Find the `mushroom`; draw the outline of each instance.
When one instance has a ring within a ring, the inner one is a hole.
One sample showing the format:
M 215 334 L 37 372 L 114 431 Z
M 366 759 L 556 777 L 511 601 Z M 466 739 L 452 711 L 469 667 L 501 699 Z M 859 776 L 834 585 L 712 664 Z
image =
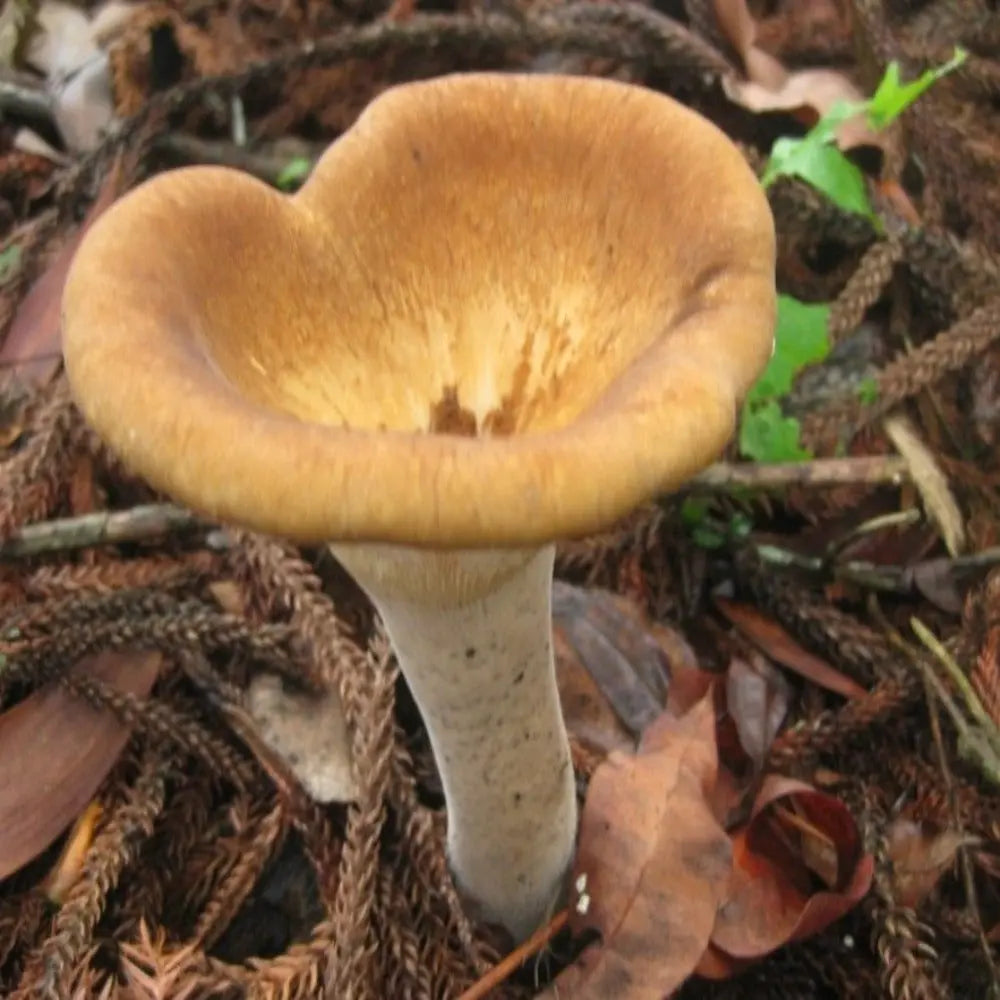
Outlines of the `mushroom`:
M 87 420 L 126 463 L 153 485 L 205 514 L 304 543 L 326 542 L 377 607 L 427 729 L 446 798 L 448 856 L 457 885 L 479 916 L 523 939 L 556 905 L 574 854 L 577 814 L 574 778 L 553 670 L 550 605 L 554 542 L 605 528 L 646 499 L 679 485 L 715 458 L 732 434 L 738 402 L 769 359 L 775 314 L 773 223 L 764 194 L 736 147 L 714 125 L 673 100 L 644 88 L 595 78 L 485 73 L 456 75 L 396 87 L 381 95 L 324 154 L 301 191 L 288 197 L 241 173 L 214 167 L 184 168 L 147 181 L 106 212 L 84 239 L 67 280 L 63 317 L 64 353 L 70 382 Z

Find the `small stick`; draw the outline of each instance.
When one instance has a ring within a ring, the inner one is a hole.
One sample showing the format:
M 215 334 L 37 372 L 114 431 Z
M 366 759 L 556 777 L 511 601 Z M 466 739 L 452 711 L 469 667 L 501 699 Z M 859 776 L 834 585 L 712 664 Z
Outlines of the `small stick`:
M 986 711 L 964 672 L 937 637 L 926 627 L 920 619 L 914 616 L 910 620 L 911 628 L 923 644 L 938 660 L 946 670 L 951 680 L 959 690 L 974 720 L 989 733 L 996 730 L 996 725 Z
M 861 560 L 830 563 L 829 556 L 804 555 L 769 543 L 756 543 L 755 550 L 764 562 L 787 569 L 796 569 L 817 577 L 831 577 L 872 590 L 905 595 L 914 593 L 916 575 L 920 572 L 945 564 L 955 573 L 963 573 L 992 567 L 1000 563 L 1000 546 L 994 547 L 956 558 L 936 558 L 907 565 L 876 564 Z
M 488 993 L 506 980 L 526 959 L 539 950 L 561 931 L 568 921 L 569 915 L 569 908 L 564 908 L 554 915 L 551 920 L 533 933 L 531 937 L 517 947 L 493 967 L 480 979 L 461 995 L 457 1000 L 482 1000 Z
M 867 456 L 856 458 L 819 459 L 806 462 L 774 463 L 716 463 L 695 477 L 683 488 L 682 492 L 716 492 L 736 489 L 779 490 L 793 486 L 806 487 L 823 487 L 845 485 L 874 485 L 883 484 L 898 485 L 910 479 L 906 461 L 896 456 Z
M 947 674 L 953 679 L 966 699 L 969 711 L 980 724 L 971 723 L 955 702 L 944 682 L 924 659 L 885 618 L 873 596 L 870 600 L 871 611 L 881 623 L 883 630 L 891 644 L 902 652 L 919 671 L 925 683 L 934 693 L 950 717 L 957 731 L 957 749 L 960 757 L 980 769 L 983 776 L 994 785 L 1000 785 L 1000 733 L 984 711 L 978 698 L 965 679 L 961 669 L 941 642 L 915 616 L 910 619 L 911 628 L 925 647 L 944 667 Z
M 921 520 L 922 515 L 919 509 L 911 507 L 870 518 L 852 528 L 840 537 L 833 540 L 827 548 L 826 553 L 826 558 L 828 562 L 833 560 L 839 553 L 847 549 L 858 540 L 872 534 L 891 528 L 901 529 L 915 525 Z
M 24 527 L 0 544 L 0 559 L 10 559 L 108 544 L 144 540 L 160 536 L 209 526 L 189 510 L 170 504 L 149 504 L 118 512 L 100 512 L 75 517 L 42 522 Z

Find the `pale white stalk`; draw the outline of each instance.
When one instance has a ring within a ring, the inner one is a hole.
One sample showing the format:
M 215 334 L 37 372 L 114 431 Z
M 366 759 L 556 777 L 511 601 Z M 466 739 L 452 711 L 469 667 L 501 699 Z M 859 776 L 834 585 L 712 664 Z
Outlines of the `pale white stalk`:
M 448 856 L 457 885 L 483 919 L 503 925 L 520 941 L 546 919 L 557 902 L 573 857 L 577 820 L 574 774 L 555 680 L 551 633 L 552 546 L 529 550 L 432 551 L 380 545 L 337 545 L 332 549 L 377 606 L 429 735 L 445 793 L 448 821 Z

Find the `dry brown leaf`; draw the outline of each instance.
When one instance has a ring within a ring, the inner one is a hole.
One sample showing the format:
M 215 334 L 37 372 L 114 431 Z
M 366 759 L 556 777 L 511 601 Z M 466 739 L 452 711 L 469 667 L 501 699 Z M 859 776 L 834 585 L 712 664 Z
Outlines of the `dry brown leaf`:
M 920 594 L 940 609 L 956 616 L 961 614 L 970 584 L 967 573 L 963 573 L 954 559 L 947 558 L 922 561 L 911 567 L 909 575 L 913 585 Z
M 684 667 L 673 671 L 667 703 L 667 708 L 674 716 L 681 717 L 703 698 L 709 690 L 715 688 L 720 674 L 696 668 Z
M 930 449 L 910 420 L 901 414 L 894 414 L 883 420 L 883 428 L 897 450 L 906 462 L 912 482 L 918 489 L 928 516 L 937 525 L 949 554 L 954 557 L 964 550 L 966 543 L 964 519 L 950 488 L 947 478 Z
M 750 79 L 756 81 L 763 86 L 773 88 L 781 86 L 788 75 L 781 63 L 756 45 L 757 33 L 756 24 L 745 0 L 715 0 L 714 7 L 717 21 L 724 34 L 739 56 Z
M 781 674 L 761 657 L 755 657 L 751 660 L 736 659 L 731 663 L 726 675 L 725 691 L 727 711 L 734 723 L 741 747 L 753 764 L 756 774 L 762 770 L 774 739 L 786 715 L 789 699 L 788 686 Z
M 44 75 L 51 100 L 53 121 L 69 152 L 77 153 L 94 149 L 115 116 L 107 48 L 124 29 L 139 5 L 118 0 L 107 0 L 91 14 L 63 0 L 41 0 L 36 12 L 36 27 L 26 48 L 25 61 Z
M 867 693 L 862 686 L 831 666 L 828 662 L 805 649 L 788 634 L 778 622 L 764 616 L 752 606 L 719 597 L 714 600 L 717 607 L 734 626 L 771 658 L 821 687 L 852 699 L 862 698 Z
M 773 741 L 786 715 L 789 697 L 788 685 L 779 671 L 760 654 L 753 651 L 747 659 L 736 658 L 730 664 L 722 681 L 714 684 L 717 721 L 716 736 L 719 759 L 718 777 L 711 798 L 714 813 L 728 830 L 746 821 Z
M 61 298 L 68 270 L 75 253 L 89 227 L 119 196 L 124 177 L 123 161 L 120 155 L 111 166 L 96 198 L 78 229 L 54 256 L 45 272 L 35 281 L 20 304 L 0 351 L 0 367 L 12 369 L 24 380 L 39 385 L 48 384 L 61 366 Z
M 792 113 L 811 126 L 838 102 L 861 102 L 865 97 L 845 74 L 837 70 L 819 67 L 788 72 L 780 62 L 757 44 L 757 27 L 745 0 L 715 0 L 716 18 L 744 64 L 745 80 L 732 76 L 723 79 L 723 88 L 730 99 L 753 112 L 786 111 Z M 883 146 L 885 139 L 869 127 L 862 114 L 842 124 L 837 131 L 837 143 L 843 150 L 859 145 Z
M 0 759 L 3 763 L 4 779 L 0 784 L 0 878 L 6 877 L 44 850 L 80 813 L 93 796 L 128 740 L 130 730 L 112 712 L 95 708 L 60 685 L 53 683 L 35 692 L 0 715 Z M 151 691 L 163 659 L 159 653 L 147 651 L 105 652 L 83 659 L 70 673 L 97 679 L 125 692 L 144 697 Z
M 604 756 L 612 750 L 633 750 L 635 745 L 635 737 L 619 718 L 591 674 L 561 631 L 555 627 L 553 637 L 557 683 L 563 715 L 568 730 L 573 737 L 590 750 Z
M 950 868 L 960 847 L 976 841 L 954 830 L 933 831 L 922 824 L 903 818 L 896 818 L 887 830 L 889 859 L 892 863 L 892 878 L 896 900 L 900 905 L 915 908 L 931 893 L 944 873 Z
M 697 667 L 694 655 L 682 636 L 665 626 L 652 624 L 632 602 L 604 590 L 579 588 L 556 580 L 553 589 L 553 612 L 555 643 L 563 679 L 581 669 L 588 673 L 626 732 L 631 734 L 633 743 L 662 710 L 666 702 L 672 675 L 683 669 Z M 608 746 L 618 745 L 620 730 L 609 722 L 607 732 Z M 592 722 L 597 718 L 596 709 L 590 704 L 591 718 Z
M 572 996 L 576 1000 L 662 1000 L 691 974 L 705 950 L 730 872 L 732 846 L 705 801 L 716 775 L 715 714 L 710 695 L 680 719 L 664 712 L 647 731 L 635 756 L 614 751 L 593 775 L 583 812 L 575 880 L 584 879 L 589 908 L 572 916 L 574 929 L 596 928 L 603 940 L 585 949 L 575 963 L 565 969 L 542 996 L 551 998 Z
M 730 99 L 751 111 L 760 112 L 786 111 L 795 114 L 810 126 L 840 101 L 861 102 L 866 97 L 841 71 L 824 68 L 807 69 L 786 74 L 781 82 L 770 85 L 758 81 L 750 68 L 755 62 L 748 64 L 749 79 L 745 80 L 730 77 L 723 81 L 724 90 Z M 882 146 L 885 140 L 867 125 L 863 115 L 858 115 L 839 127 L 836 134 L 839 148 L 847 149 L 860 145 Z M 768 69 L 769 78 L 774 78 L 773 70 Z

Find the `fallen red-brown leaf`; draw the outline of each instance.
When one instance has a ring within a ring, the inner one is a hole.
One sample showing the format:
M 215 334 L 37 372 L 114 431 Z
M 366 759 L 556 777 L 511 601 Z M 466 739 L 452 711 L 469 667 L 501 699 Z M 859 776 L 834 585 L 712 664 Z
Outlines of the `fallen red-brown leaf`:
M 661 713 L 679 673 L 698 672 L 694 654 L 680 634 L 666 626 L 652 623 L 633 602 L 606 590 L 578 588 L 557 580 L 553 588 L 554 643 L 558 681 L 564 716 L 571 734 L 590 748 L 604 754 L 612 749 L 633 749 L 647 726 Z M 701 686 L 689 705 L 702 696 L 708 684 Z
M 916 909 L 934 889 L 944 874 L 953 865 L 959 848 L 964 845 L 974 843 L 975 839 L 952 829 L 935 830 L 927 825 L 900 817 L 893 821 L 887 832 L 889 858 L 892 863 L 892 878 L 895 898 L 901 905 Z
M 793 114 L 810 127 L 824 114 L 841 101 L 859 103 L 864 96 L 853 81 L 841 70 L 829 67 L 811 67 L 790 71 L 758 42 L 758 26 L 745 0 L 715 0 L 714 8 L 719 25 L 743 64 L 744 78 L 729 77 L 722 82 L 727 95 L 733 101 L 753 112 L 785 111 Z M 885 138 L 870 128 L 863 116 L 856 116 L 837 128 L 838 145 L 844 149 L 859 145 L 884 146 Z
M 777 622 L 763 615 L 752 606 L 720 597 L 715 600 L 716 605 L 725 617 L 743 634 L 774 660 L 803 677 L 822 687 L 848 698 L 862 698 L 867 693 L 862 686 L 831 666 L 828 662 L 805 649 Z
M 726 706 L 717 683 L 682 717 L 665 710 L 646 730 L 636 755 L 615 751 L 593 773 L 584 809 L 574 878 L 577 895 L 570 924 L 576 933 L 595 929 L 601 936 L 561 973 L 545 997 L 571 996 L 575 999 L 662 1000 L 695 972 L 710 978 L 724 978 L 790 942 L 816 934 L 848 912 L 868 892 L 874 867 L 848 809 L 837 799 L 802 782 L 771 775 L 762 780 L 746 823 L 727 836 L 720 821 L 740 783 L 719 764 L 719 705 Z M 779 718 L 780 700 L 772 705 L 764 677 L 759 686 L 749 672 L 738 670 L 734 683 L 758 685 L 757 710 L 761 751 L 768 747 Z
M 119 756 L 129 737 L 129 728 L 110 711 L 98 709 L 60 685 L 53 683 L 35 692 L 0 715 L 0 759 L 3 763 L 4 780 L 0 784 L 0 879 L 9 875 L 46 849 L 84 809 Z M 98 679 L 122 691 L 143 697 L 151 691 L 163 659 L 157 651 L 105 652 L 88 657 L 74 667 L 72 673 Z
M 20 304 L 0 349 L 0 366 L 14 370 L 25 381 L 38 385 L 47 384 L 58 371 L 62 361 L 61 344 L 61 299 L 68 271 L 76 251 L 88 229 L 119 196 L 125 184 L 125 172 L 120 156 L 107 175 L 96 198 L 78 229 L 54 255 L 47 268 L 29 289 Z
M 707 945 L 731 869 L 731 843 L 706 802 L 717 768 L 714 733 L 716 712 L 708 696 L 680 720 L 663 713 L 647 732 L 635 756 L 614 751 L 593 775 L 581 821 L 580 843 L 574 879 L 586 879 L 583 890 L 590 903 L 585 913 L 574 912 L 572 923 L 577 932 L 591 927 L 601 932 L 601 942 L 587 948 L 574 964 L 564 969 L 545 996 L 571 996 L 576 1000 L 661 1000 L 691 975 Z
M 781 674 L 760 654 L 753 652 L 749 658 L 733 658 L 724 677 L 714 685 L 717 720 L 716 735 L 720 764 L 713 800 L 715 814 L 722 819 L 727 830 L 746 820 L 772 744 L 786 715 L 789 698 L 788 686 Z
M 789 943 L 816 934 L 846 914 L 866 895 L 871 883 L 874 859 L 864 851 L 858 829 L 846 806 L 837 799 L 802 782 L 771 775 L 762 784 L 747 824 L 733 835 L 734 859 L 730 882 L 712 934 L 713 964 L 699 969 L 702 974 L 715 976 L 740 970 L 745 960 L 760 958 Z

